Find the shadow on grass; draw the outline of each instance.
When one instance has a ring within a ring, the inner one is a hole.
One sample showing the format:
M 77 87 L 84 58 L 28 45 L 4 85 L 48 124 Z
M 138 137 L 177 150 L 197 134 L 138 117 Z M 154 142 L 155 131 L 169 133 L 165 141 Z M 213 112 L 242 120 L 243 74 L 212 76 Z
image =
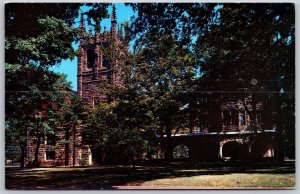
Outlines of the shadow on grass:
M 66 189 L 83 189 L 100 190 L 115 189 L 115 186 L 124 185 L 133 185 L 138 186 L 144 182 L 164 178 L 189 177 L 203 175 L 223 175 L 235 173 L 241 173 L 278 174 L 286 174 L 295 173 L 295 169 L 293 165 L 274 166 L 266 165 L 244 165 L 204 164 L 198 164 L 196 169 L 194 165 L 178 163 L 163 166 L 153 165 L 138 166 L 134 171 L 131 167 L 123 166 L 88 167 L 86 168 L 54 168 L 32 169 L 6 168 L 6 189 L 47 189 L 51 190 Z

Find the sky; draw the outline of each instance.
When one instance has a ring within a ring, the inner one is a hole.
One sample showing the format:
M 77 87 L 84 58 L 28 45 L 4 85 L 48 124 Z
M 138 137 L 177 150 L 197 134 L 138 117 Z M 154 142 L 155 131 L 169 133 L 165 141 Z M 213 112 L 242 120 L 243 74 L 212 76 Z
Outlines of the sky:
M 73 60 L 67 59 L 68 60 L 63 60 L 61 63 L 56 66 L 50 68 L 50 70 L 55 71 L 53 72 L 63 73 L 67 75 L 67 80 L 71 82 L 72 84 L 72 89 L 77 92 L 77 58 L 76 56 Z M 126 6 L 122 3 L 115 3 L 116 8 L 117 20 L 118 24 L 122 22 L 129 21 L 130 17 L 134 15 L 134 13 L 131 7 L 127 6 Z M 108 32 L 109 31 L 111 26 L 110 18 L 109 18 L 102 20 L 100 24 L 101 26 L 102 32 L 105 26 Z M 79 45 L 80 44 L 74 42 L 72 45 L 75 50 L 77 50 Z M 75 27 L 79 27 L 79 23 L 80 19 L 78 17 L 76 20 Z M 83 6 L 81 9 L 83 12 L 88 10 L 88 7 Z M 109 14 L 111 14 L 113 8 L 109 7 L 108 10 Z M 86 27 L 87 32 L 90 28 L 87 24 L 87 22 L 85 22 L 86 26 Z

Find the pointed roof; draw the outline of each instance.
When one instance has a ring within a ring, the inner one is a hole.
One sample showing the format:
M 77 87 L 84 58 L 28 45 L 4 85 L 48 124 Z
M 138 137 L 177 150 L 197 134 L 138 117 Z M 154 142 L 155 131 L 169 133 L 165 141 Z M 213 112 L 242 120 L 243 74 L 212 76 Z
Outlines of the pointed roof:
M 83 18 L 83 13 L 81 13 L 80 26 L 81 27 L 85 28 L 84 17 Z
M 116 23 L 117 22 L 116 9 L 115 5 L 113 5 L 112 10 L 111 21 L 112 23 Z

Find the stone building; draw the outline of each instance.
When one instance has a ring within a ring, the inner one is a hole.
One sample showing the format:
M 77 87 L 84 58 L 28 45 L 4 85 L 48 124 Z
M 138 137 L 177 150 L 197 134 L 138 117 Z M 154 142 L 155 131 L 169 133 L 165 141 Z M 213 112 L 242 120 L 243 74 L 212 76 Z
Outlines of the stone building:
M 242 97 L 228 98 L 224 95 L 208 93 L 200 95 L 194 98 L 193 104 L 191 104 L 191 113 L 192 117 L 191 119 L 192 123 L 190 132 L 194 133 L 203 132 L 246 132 L 255 130 L 257 131 L 261 131 L 265 129 L 272 129 L 276 127 L 274 122 L 272 119 L 272 111 L 270 106 L 275 105 L 270 101 L 260 101 L 254 102 L 252 99 L 252 94 L 249 94 Z
M 92 30 L 86 31 L 83 15 L 81 15 L 80 25 L 81 31 L 81 35 L 79 48 L 78 65 L 78 73 L 77 78 L 78 86 L 77 93 L 84 99 L 87 104 L 89 109 L 93 109 L 101 100 L 108 100 L 109 97 L 104 94 L 103 87 L 106 84 L 117 86 L 121 86 L 121 69 L 125 54 L 128 49 L 128 43 L 126 33 L 123 36 L 123 27 L 126 31 L 127 26 L 120 25 L 117 30 L 117 20 L 115 7 L 113 7 L 111 18 L 111 28 L 110 32 L 105 29 L 101 33 L 100 24 L 96 25 L 94 34 L 92 34 Z M 38 156 L 39 166 L 84 165 L 92 165 L 92 154 L 88 145 L 82 145 L 80 133 L 79 133 L 81 126 L 76 126 L 77 134 L 68 134 L 71 136 L 66 140 L 66 134 L 62 127 L 58 127 L 55 131 L 45 134 L 41 134 L 38 139 L 32 134 L 28 134 L 27 159 L 27 166 L 36 165 L 31 163 L 35 160 L 35 156 L 38 151 Z M 39 148 L 37 152 L 37 143 Z M 33 129 L 31 133 L 35 133 Z
M 179 153 L 174 153 L 174 158 L 189 158 L 193 161 L 205 161 L 228 160 L 270 160 L 275 159 L 277 151 L 279 148 L 276 136 L 277 132 L 276 122 L 272 120 L 272 108 L 273 102 L 263 101 L 254 102 L 251 94 L 242 98 L 228 99 L 219 94 L 209 93 L 197 95 L 189 106 L 191 118 L 190 119 L 191 124 L 189 133 L 181 134 L 175 134 L 171 141 L 173 149 Z M 180 156 L 179 152 L 186 153 Z
M 111 29 L 109 33 L 104 27 L 104 31 L 100 33 L 100 24 L 96 25 L 95 32 L 93 36 L 91 29 L 87 35 L 86 33 L 83 15 L 81 18 L 80 26 L 82 30 L 79 49 L 80 56 L 78 58 L 78 94 L 83 97 L 89 106 L 89 108 L 95 107 L 100 100 L 108 100 L 103 90 L 103 86 L 106 84 L 117 86 L 121 86 L 121 70 L 125 55 L 128 50 L 128 44 L 127 37 L 123 35 L 123 24 L 121 24 L 117 30 L 117 20 L 115 7 L 113 7 L 111 19 Z
M 48 122 L 51 118 L 46 110 L 52 105 L 58 112 L 63 111 L 59 109 L 57 104 L 50 103 L 45 100 L 40 110 L 36 110 L 35 116 L 39 116 L 40 120 L 37 120 L 35 124 L 28 129 L 27 136 L 27 143 L 25 165 L 28 167 L 35 166 L 33 167 L 42 166 L 69 166 L 88 165 L 92 165 L 92 157 L 90 149 L 88 145 L 83 145 L 81 139 L 80 131 L 81 127 L 80 125 L 74 126 L 60 126 L 53 129 L 48 129 L 43 125 Z M 61 92 L 71 93 L 75 93 L 74 91 L 64 88 Z M 65 103 L 70 103 L 68 94 L 65 99 Z

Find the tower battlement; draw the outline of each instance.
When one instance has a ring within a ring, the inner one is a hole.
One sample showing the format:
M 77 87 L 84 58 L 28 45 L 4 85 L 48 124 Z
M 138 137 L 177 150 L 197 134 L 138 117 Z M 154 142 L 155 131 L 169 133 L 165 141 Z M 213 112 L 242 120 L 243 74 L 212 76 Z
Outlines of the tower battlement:
M 123 34 L 123 25 L 120 26 L 117 33 L 117 20 L 115 6 L 113 9 L 111 16 L 111 31 L 106 31 L 105 27 L 103 32 L 100 32 L 100 24 L 96 24 L 94 35 L 90 29 L 87 34 L 83 15 L 81 15 L 80 28 L 82 28 L 79 48 L 78 67 L 78 73 L 77 77 L 78 83 L 78 94 L 85 99 L 89 107 L 90 108 L 94 108 L 98 101 L 107 100 L 107 96 L 102 89 L 105 84 L 110 84 L 114 86 L 118 86 L 121 85 L 121 73 L 125 55 L 128 50 L 128 45 L 127 38 Z

